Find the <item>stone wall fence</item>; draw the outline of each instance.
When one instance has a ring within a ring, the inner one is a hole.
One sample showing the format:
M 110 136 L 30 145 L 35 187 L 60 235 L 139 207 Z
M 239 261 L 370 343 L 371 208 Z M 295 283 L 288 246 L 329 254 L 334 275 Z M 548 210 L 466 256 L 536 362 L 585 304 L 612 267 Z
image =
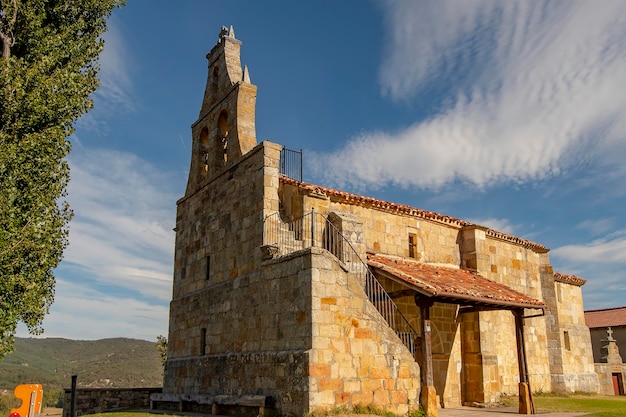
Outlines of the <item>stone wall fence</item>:
M 113 411 L 132 410 L 150 410 L 150 395 L 154 393 L 162 393 L 162 387 L 154 388 L 84 388 L 76 389 L 76 393 L 75 416 Z M 63 417 L 70 417 L 71 409 L 71 400 L 72 390 L 66 387 L 64 395 Z

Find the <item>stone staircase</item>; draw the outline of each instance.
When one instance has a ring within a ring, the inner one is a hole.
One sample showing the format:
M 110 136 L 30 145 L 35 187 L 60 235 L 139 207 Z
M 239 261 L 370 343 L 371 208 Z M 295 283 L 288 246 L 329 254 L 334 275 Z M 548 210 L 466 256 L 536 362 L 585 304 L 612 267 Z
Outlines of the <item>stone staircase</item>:
M 300 219 L 290 222 L 283 222 L 278 213 L 267 217 L 264 222 L 264 246 L 274 248 L 273 256 L 282 256 L 314 246 L 323 248 L 333 254 L 348 271 L 348 282 L 356 282 L 387 323 L 396 333 L 402 342 L 412 354 L 415 354 L 415 340 L 417 333 L 402 314 L 391 298 L 363 260 L 359 256 L 350 243 L 335 227 L 332 223 L 322 215 L 318 213 L 310 212 Z

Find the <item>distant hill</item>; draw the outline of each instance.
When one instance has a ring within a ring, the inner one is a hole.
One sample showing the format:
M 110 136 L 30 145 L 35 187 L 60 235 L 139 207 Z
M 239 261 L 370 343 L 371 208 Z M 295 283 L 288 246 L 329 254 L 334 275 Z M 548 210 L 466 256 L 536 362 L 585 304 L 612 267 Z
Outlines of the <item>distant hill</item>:
M 57 338 L 38 339 L 32 338 L 15 338 L 15 352 L 6 356 L 0 363 L 0 390 L 4 389 L 13 390 L 16 385 L 23 383 L 41 383 L 45 389 L 70 388 L 72 375 L 77 375 L 77 387 L 162 387 L 163 368 L 159 360 L 155 342 L 123 338 L 105 339 L 94 341 L 80 341 Z

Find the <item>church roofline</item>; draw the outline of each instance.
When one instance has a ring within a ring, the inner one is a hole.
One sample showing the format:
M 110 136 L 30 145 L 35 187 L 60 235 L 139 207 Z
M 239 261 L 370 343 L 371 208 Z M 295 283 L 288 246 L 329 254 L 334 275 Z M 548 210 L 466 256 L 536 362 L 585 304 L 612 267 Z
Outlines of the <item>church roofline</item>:
M 281 175 L 280 179 L 283 183 L 297 186 L 301 189 L 305 190 L 318 196 L 323 195 L 339 200 L 347 204 L 364 206 L 378 210 L 396 214 L 402 214 L 419 218 L 460 228 L 471 227 L 477 227 L 485 230 L 486 235 L 493 238 L 515 244 L 534 251 L 538 253 L 546 253 L 550 250 L 543 245 L 515 236 L 504 233 L 457 218 L 401 204 L 394 203 L 360 195 L 295 180 Z
M 584 279 L 580 277 L 573 275 L 562 274 L 562 273 L 555 272 L 554 275 L 555 281 L 569 284 L 577 286 L 581 286 L 586 284 L 587 280 Z

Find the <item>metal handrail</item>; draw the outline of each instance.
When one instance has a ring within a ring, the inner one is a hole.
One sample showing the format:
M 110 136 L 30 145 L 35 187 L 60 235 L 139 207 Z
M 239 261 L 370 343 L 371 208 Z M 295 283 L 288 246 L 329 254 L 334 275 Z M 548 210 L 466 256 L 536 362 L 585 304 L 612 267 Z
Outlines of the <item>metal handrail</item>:
M 415 339 L 418 334 L 413 328 L 367 265 L 359 255 L 352 245 L 335 226 L 332 222 L 323 215 L 313 210 L 300 218 L 292 221 L 283 222 L 278 212 L 265 218 L 264 223 L 264 244 L 277 247 L 280 257 L 295 251 L 312 247 L 319 247 L 325 249 L 339 259 L 357 279 L 369 300 L 398 336 L 413 355 L 415 355 Z

